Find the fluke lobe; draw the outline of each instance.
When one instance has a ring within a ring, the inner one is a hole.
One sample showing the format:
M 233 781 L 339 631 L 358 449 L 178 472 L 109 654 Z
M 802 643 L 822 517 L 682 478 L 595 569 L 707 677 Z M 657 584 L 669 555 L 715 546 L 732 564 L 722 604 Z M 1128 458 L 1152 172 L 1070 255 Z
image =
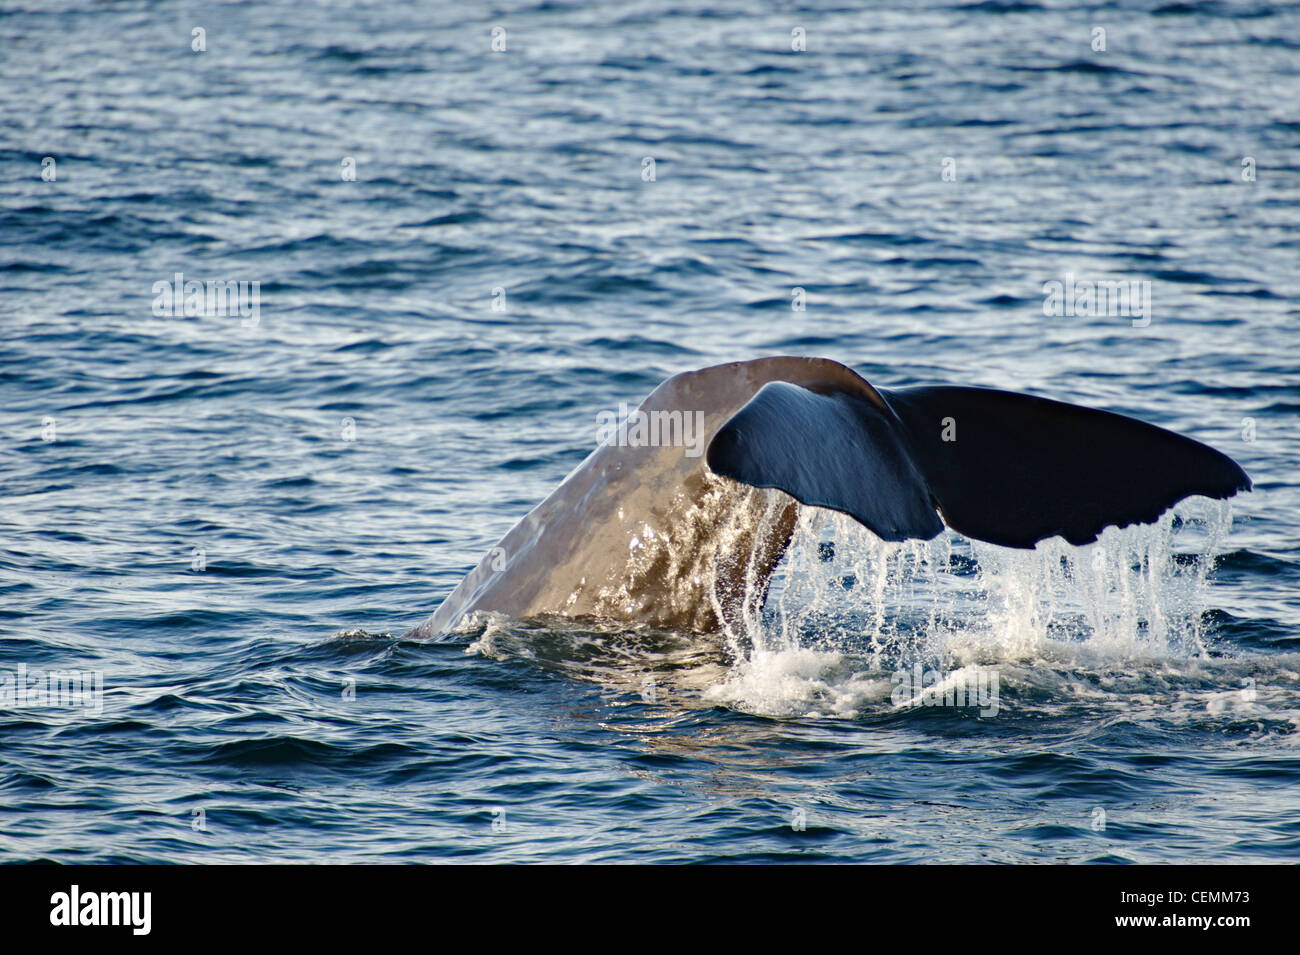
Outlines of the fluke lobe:
M 1170 506 L 1193 494 L 1222 500 L 1252 485 L 1236 462 L 1204 444 L 1129 417 L 1001 390 L 950 386 L 877 389 L 847 367 L 825 358 L 774 357 L 720 365 L 672 376 L 649 394 L 625 429 L 600 446 L 491 550 L 424 623 L 406 635 L 420 639 L 449 632 L 471 611 L 494 611 L 519 619 L 551 615 L 600 619 L 703 632 L 718 630 L 761 602 L 796 524 L 797 502 L 844 512 L 885 540 L 930 539 L 947 526 L 970 538 L 1022 549 L 1056 535 L 1075 545 L 1094 541 L 1105 527 L 1154 522 Z M 682 438 L 684 423 L 702 422 L 706 453 Z

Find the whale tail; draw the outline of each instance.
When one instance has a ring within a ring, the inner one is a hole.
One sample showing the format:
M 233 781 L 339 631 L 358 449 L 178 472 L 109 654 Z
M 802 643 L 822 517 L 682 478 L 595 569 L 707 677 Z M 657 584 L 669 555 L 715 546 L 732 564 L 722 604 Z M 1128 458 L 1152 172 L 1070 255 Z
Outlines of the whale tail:
M 556 614 L 573 619 L 611 620 L 679 630 L 711 631 L 744 617 L 758 605 L 797 525 L 798 509 L 785 495 L 762 494 L 742 485 L 781 489 L 801 503 L 842 510 L 886 540 L 931 539 L 946 525 L 971 538 L 1023 549 L 1056 535 L 1076 545 L 1094 541 L 1106 526 L 1151 522 L 1185 496 L 1227 497 L 1252 485 L 1234 461 L 1203 444 L 1131 418 L 1009 392 L 949 386 L 877 390 L 848 367 L 828 359 L 774 356 L 683 372 L 662 382 L 637 409 L 642 414 L 702 416 L 709 440 L 703 460 L 694 442 L 668 440 L 604 441 L 549 496 L 521 518 L 411 635 L 424 638 L 450 631 L 471 612 L 489 611 L 520 619 Z
M 707 450 L 706 464 L 716 473 L 753 486 L 780 488 L 802 503 L 843 511 L 886 540 L 929 539 L 939 534 L 944 523 L 965 536 L 1009 547 L 1031 548 L 1039 541 L 1056 535 L 1077 546 L 1095 541 L 1105 527 L 1152 522 L 1176 502 L 1193 495 L 1222 499 L 1251 488 L 1251 480 L 1231 458 L 1204 444 L 1133 418 L 1018 393 L 978 388 L 941 386 L 901 389 L 847 388 L 841 383 L 774 381 L 765 385 L 716 432 Z

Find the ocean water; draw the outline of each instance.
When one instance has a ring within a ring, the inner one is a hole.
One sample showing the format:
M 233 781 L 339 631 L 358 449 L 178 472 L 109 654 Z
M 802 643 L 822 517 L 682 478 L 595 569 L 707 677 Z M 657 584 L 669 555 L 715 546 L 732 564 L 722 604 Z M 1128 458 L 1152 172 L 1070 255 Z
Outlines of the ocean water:
M 112 862 L 806 862 L 1283 862 L 1300 856 L 1300 436 L 1300 164 L 1300 8 L 1270 3 L 829 2 L 74 3 L 0 4 L 0 680 L 88 673 L 92 692 L 75 706 L 0 704 L 0 859 Z M 1009 388 L 1127 413 L 1211 443 L 1243 464 L 1256 488 L 1222 506 L 1192 499 L 1154 527 L 1110 531 L 1097 546 L 1014 552 L 946 535 L 929 544 L 886 545 L 842 519 L 807 509 L 767 606 L 742 632 L 715 636 L 560 627 L 483 616 L 440 642 L 403 640 L 496 540 L 594 448 L 596 414 L 638 400 L 675 371 L 769 354 L 825 355 L 885 387 L 941 382 Z M 1066 278 L 1150 282 L 1146 315 L 1044 315 L 1044 283 Z M 163 311 L 155 287 L 181 281 L 258 283 L 258 308 Z M 909 675 L 987 690 L 980 705 L 929 705 Z

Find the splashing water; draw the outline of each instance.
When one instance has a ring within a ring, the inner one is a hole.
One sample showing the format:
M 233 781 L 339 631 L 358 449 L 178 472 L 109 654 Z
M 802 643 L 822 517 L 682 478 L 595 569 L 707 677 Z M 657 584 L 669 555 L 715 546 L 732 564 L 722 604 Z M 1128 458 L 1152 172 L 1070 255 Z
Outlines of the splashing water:
M 481 613 L 461 622 L 471 641 L 466 651 L 500 659 L 523 658 L 581 679 L 640 693 L 646 680 L 664 691 L 657 699 L 696 705 L 701 701 L 760 716 L 888 719 L 900 710 L 929 705 L 957 707 L 948 713 L 996 715 L 1007 695 L 1020 706 L 1085 699 L 1122 699 L 1097 689 L 1119 685 L 1166 696 L 1200 680 L 1205 666 L 1223 663 L 1204 629 L 1210 573 L 1232 522 L 1229 504 L 1192 498 L 1151 525 L 1107 529 L 1092 545 L 1076 547 L 1054 538 L 1026 551 L 969 541 L 950 532 L 930 541 L 885 542 L 843 514 L 800 505 L 789 548 L 765 589 L 755 556 L 771 549 L 793 500 L 781 491 L 751 490 L 761 498 L 764 514 L 756 526 L 741 521 L 720 528 L 711 544 L 723 570 L 747 556 L 738 615 L 723 615 L 722 572 L 702 584 L 720 618 L 734 622 L 719 636 L 659 631 L 648 627 L 560 617 L 527 622 Z
M 1140 661 L 1203 660 L 1211 650 L 1203 625 L 1210 571 L 1232 521 L 1228 504 L 1192 498 L 1151 525 L 1107 529 L 1096 543 L 1078 548 L 1054 538 L 1026 551 L 967 541 L 949 532 L 932 541 L 884 542 L 841 513 L 802 507 L 791 546 L 772 586 L 766 612 L 747 612 L 742 632 L 726 634 L 736 661 L 726 680 L 707 691 L 708 699 L 764 715 L 853 715 L 885 699 L 900 705 L 898 673 L 927 668 L 940 686 L 974 678 L 982 667 L 1111 667 Z M 915 704 L 920 697 L 904 692 L 901 705 Z

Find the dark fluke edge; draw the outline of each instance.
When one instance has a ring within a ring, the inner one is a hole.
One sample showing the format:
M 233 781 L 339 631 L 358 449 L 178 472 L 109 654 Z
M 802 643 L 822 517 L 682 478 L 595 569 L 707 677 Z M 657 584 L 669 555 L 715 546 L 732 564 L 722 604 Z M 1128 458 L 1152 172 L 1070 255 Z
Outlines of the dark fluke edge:
M 518 619 L 551 614 L 705 631 L 729 625 L 762 604 L 769 578 L 789 543 L 799 503 L 841 510 L 885 540 L 930 539 L 947 526 L 970 538 L 1023 549 L 1056 535 L 1075 545 L 1094 542 L 1105 527 L 1152 522 L 1176 503 L 1194 494 L 1222 500 L 1252 485 L 1233 460 L 1200 442 L 1125 416 L 1006 391 L 945 386 L 882 390 L 830 359 L 780 357 L 717 366 L 670 377 L 643 402 L 638 412 L 700 415 L 709 443 L 702 457 L 680 443 L 638 447 L 615 441 L 599 446 L 550 496 L 518 523 L 411 636 L 428 637 L 449 631 L 472 611 L 495 611 Z

